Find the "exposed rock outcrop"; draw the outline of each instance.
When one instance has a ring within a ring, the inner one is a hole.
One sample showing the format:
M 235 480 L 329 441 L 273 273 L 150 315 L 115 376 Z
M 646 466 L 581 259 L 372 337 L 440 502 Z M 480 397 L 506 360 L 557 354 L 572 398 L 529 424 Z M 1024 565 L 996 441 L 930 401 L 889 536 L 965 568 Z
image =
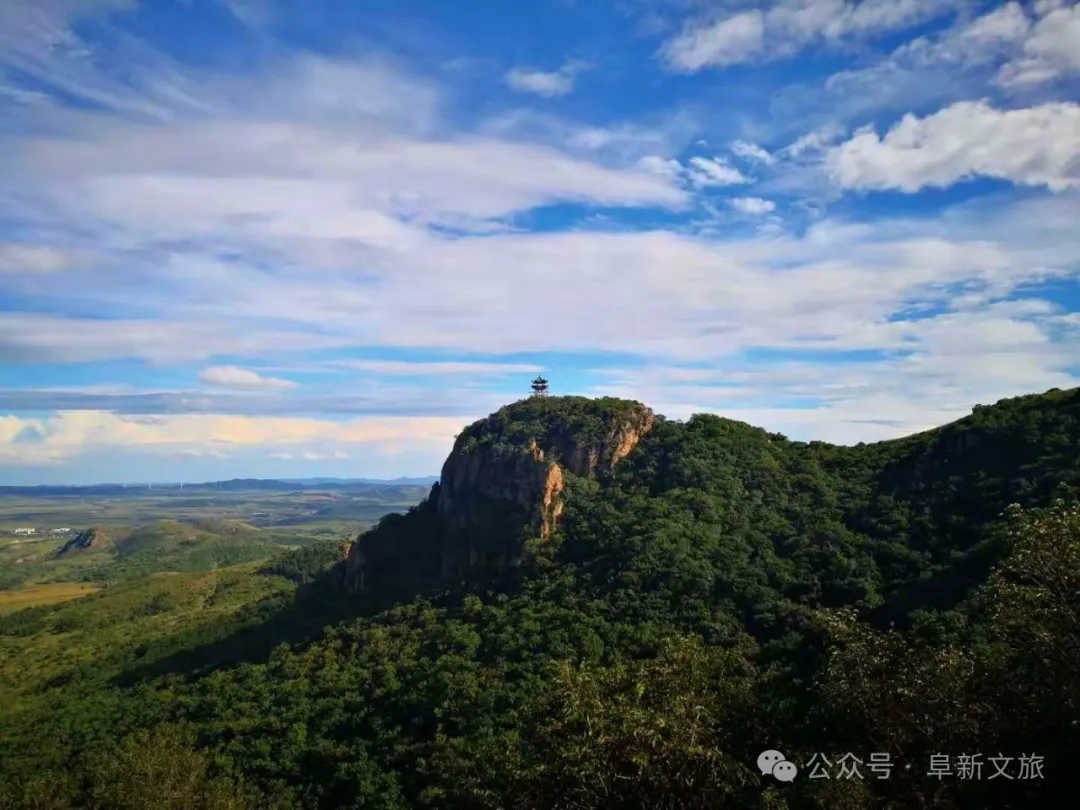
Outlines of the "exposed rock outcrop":
M 73 536 L 61 547 L 57 551 L 57 555 L 63 555 L 76 551 L 87 550 L 93 548 L 99 548 L 105 545 L 109 541 L 106 533 L 97 527 L 91 527 L 77 533 Z
M 558 398 L 538 397 L 518 402 L 470 426 L 460 434 L 427 501 L 403 519 L 416 525 L 404 527 L 393 521 L 360 538 L 349 551 L 342 570 L 346 586 L 354 590 L 383 577 L 379 569 L 401 568 L 406 562 L 401 555 L 413 554 L 412 566 L 429 567 L 444 581 L 489 580 L 518 565 L 527 539 L 551 537 L 562 513 L 567 475 L 596 478 L 608 475 L 638 444 L 656 422 L 652 411 L 638 403 L 612 399 Z M 423 523 L 430 542 L 420 541 L 403 528 L 415 529 Z
M 360 590 L 364 588 L 365 582 L 365 568 L 366 560 L 357 540 L 349 543 L 343 543 L 340 549 L 343 557 L 340 571 L 343 583 L 350 590 Z

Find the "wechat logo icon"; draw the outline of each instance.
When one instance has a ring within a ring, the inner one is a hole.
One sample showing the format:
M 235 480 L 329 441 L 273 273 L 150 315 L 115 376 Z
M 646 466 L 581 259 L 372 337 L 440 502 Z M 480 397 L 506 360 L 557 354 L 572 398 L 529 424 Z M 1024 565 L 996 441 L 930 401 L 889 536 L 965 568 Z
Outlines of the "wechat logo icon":
M 792 782 L 797 774 L 798 770 L 795 764 L 786 760 L 781 752 L 772 749 L 762 752 L 757 759 L 757 765 L 763 775 L 771 775 L 780 782 Z

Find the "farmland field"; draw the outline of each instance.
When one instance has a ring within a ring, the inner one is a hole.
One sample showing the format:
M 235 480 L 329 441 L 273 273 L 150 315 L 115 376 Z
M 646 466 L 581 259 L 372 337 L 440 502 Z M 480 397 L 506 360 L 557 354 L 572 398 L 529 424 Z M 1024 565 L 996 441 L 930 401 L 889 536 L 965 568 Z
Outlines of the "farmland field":
M 351 531 L 370 525 L 387 512 L 404 511 L 427 495 L 427 486 L 359 485 L 322 490 L 302 488 L 276 490 L 217 488 L 213 485 L 183 488 L 176 485 L 165 488 L 113 488 L 106 494 L 100 494 L 91 488 L 84 492 L 28 494 L 25 489 L 11 493 L 0 489 L 0 538 L 14 538 L 14 528 L 35 527 L 38 531 L 89 525 L 119 526 L 143 523 L 159 519 L 192 520 L 211 518 L 238 520 L 260 528 L 284 528 L 322 534 Z
M 388 513 L 403 512 L 426 496 L 429 487 L 416 485 L 341 484 L 316 487 L 272 481 L 255 481 L 167 487 L 0 488 L 0 612 L 60 602 L 88 593 L 102 584 L 163 572 L 190 572 L 215 569 L 268 558 L 284 550 L 354 537 Z M 63 550 L 70 540 L 92 529 L 96 537 L 86 548 Z M 33 530 L 33 535 L 15 534 L 15 529 Z

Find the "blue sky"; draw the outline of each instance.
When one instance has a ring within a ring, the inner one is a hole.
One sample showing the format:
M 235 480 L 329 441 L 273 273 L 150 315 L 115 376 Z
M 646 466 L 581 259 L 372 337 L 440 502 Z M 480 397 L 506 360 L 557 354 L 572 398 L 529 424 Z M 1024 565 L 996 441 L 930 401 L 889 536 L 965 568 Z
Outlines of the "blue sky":
M 895 437 L 949 421 L 1003 397 L 1080 383 L 1080 5 L 1062 1 L 991 3 L 962 0 L 539 0 L 535 2 L 380 0 L 6 0 L 0 7 L 0 485 L 320 475 L 386 477 L 435 473 L 461 426 L 524 394 L 541 370 L 559 393 L 630 396 L 675 419 L 706 410 L 798 437 L 850 443 Z

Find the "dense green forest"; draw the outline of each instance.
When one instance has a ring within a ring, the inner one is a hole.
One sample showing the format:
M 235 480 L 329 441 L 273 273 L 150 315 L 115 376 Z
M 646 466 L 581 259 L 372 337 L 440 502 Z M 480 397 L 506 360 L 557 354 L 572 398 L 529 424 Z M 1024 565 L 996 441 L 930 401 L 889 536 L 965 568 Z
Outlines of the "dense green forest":
M 463 431 L 430 497 L 405 515 L 389 515 L 346 550 L 328 542 L 262 561 L 150 577 L 61 605 L 0 616 L 0 676 L 12 699 L 0 713 L 0 808 L 515 808 L 1021 808 L 1061 806 L 1080 730 L 1080 389 L 1004 400 L 943 428 L 895 441 L 851 447 L 801 442 L 717 416 L 645 420 L 636 402 L 538 396 L 511 405 Z M 778 749 L 800 772 L 790 784 L 758 771 L 758 754 Z M 561 505 L 551 531 L 542 533 L 528 511 L 554 491 Z M 475 567 L 450 577 L 440 561 L 450 544 Z M 478 552 L 508 545 L 495 568 Z M 810 778 L 823 762 L 831 778 Z

